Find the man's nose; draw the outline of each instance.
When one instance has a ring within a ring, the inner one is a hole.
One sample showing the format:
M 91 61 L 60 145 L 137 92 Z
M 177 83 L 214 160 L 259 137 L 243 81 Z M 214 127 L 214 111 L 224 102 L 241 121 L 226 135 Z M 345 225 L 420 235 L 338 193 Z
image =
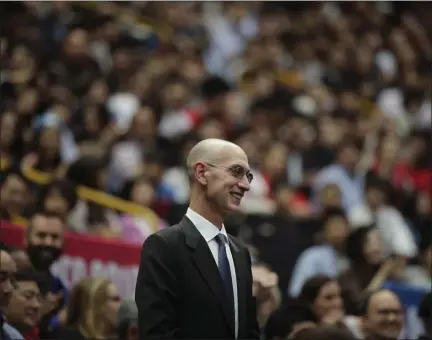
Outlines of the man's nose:
M 250 189 L 250 184 L 246 176 L 245 175 L 239 183 L 239 186 L 242 190 L 247 191 L 251 190 Z
M 37 297 L 35 297 L 31 299 L 29 303 L 29 307 L 33 308 L 31 309 L 39 310 L 42 306 L 42 304 L 39 298 Z
M 390 322 L 394 322 L 397 318 L 397 317 L 396 313 L 389 313 L 387 316 L 387 321 Z
M 54 239 L 51 237 L 45 237 L 43 241 L 43 245 L 48 246 L 53 246 L 54 244 Z

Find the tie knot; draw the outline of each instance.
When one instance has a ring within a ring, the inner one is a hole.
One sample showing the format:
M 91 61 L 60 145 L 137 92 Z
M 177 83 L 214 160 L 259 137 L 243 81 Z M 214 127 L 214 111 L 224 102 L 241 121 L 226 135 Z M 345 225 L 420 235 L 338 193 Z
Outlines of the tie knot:
M 227 240 L 226 236 L 221 233 L 219 233 L 215 238 L 217 242 L 220 245 L 218 246 L 223 245 L 227 242 Z

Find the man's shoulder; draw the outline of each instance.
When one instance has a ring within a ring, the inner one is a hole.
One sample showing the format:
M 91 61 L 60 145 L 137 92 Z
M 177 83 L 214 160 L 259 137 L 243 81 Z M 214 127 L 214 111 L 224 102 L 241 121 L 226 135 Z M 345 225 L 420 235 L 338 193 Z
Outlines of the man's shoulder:
M 12 326 L 6 323 L 4 323 L 3 326 L 3 330 L 6 335 L 11 339 L 16 340 L 24 340 L 24 338 L 22 334 L 16 329 Z M 5 338 L 8 339 L 7 337 Z
M 165 240 L 166 242 L 171 243 L 178 241 L 182 236 L 183 238 L 183 231 L 180 226 L 180 223 L 178 223 L 165 228 L 154 233 L 148 237 L 148 239 L 155 238 L 161 238 Z

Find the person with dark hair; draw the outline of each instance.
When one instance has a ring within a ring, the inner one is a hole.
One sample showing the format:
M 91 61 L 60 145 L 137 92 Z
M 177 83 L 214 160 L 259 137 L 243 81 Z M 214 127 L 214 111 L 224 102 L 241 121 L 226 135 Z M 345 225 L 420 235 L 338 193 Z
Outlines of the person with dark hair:
M 298 332 L 293 338 L 293 340 L 357 340 L 348 330 L 335 327 L 318 327 L 312 328 L 304 329 Z
M 72 182 L 65 180 L 55 180 L 41 188 L 37 202 L 39 203 L 38 211 L 43 211 L 50 214 L 54 214 L 59 216 L 66 220 L 69 213 L 74 208 L 77 203 L 78 198 L 76 192 L 75 187 Z
M 357 171 L 357 165 L 359 161 L 361 149 L 356 140 L 350 139 L 342 141 L 339 146 L 336 163 L 329 165 L 318 172 L 314 181 L 312 189 L 315 203 L 318 203 L 318 198 L 321 190 L 328 184 L 337 184 L 341 191 L 343 208 L 348 216 L 350 217 L 357 211 L 365 209 L 363 195 L 365 177 L 363 172 Z
M 20 171 L 11 170 L 7 174 L 5 179 L 0 184 L 0 219 L 15 221 L 14 218 L 24 217 L 25 213 L 25 210 L 28 206 L 31 200 L 29 183 Z
M 349 329 L 353 334 L 358 335 L 360 334 L 359 320 L 357 318 L 346 315 L 344 306 L 344 302 L 342 298 L 342 291 L 336 279 L 323 275 L 319 275 L 309 279 L 304 285 L 298 298 L 297 297 L 298 302 L 310 309 L 316 317 L 318 325 L 334 325 L 343 328 Z
M 336 277 L 340 273 L 348 268 L 348 262 L 344 254 L 345 242 L 349 232 L 349 224 L 344 212 L 338 208 L 326 209 L 324 213 L 322 230 L 321 231 L 323 244 L 310 247 L 303 252 L 298 259 L 295 267 L 293 273 L 289 289 L 289 296 L 296 297 L 300 292 L 301 288 L 308 278 L 318 275 L 327 275 L 332 277 Z
M 302 288 L 299 296 L 298 297 L 298 302 L 312 310 L 319 323 L 334 323 L 342 321 L 344 315 L 343 302 L 341 296 L 340 288 L 337 281 L 327 276 L 319 275 L 311 278 L 306 281 Z
M 81 233 L 86 232 L 110 238 L 118 236 L 120 229 L 120 224 L 118 216 L 116 212 L 103 206 L 90 201 L 78 200 L 74 210 L 70 212 L 67 223 L 70 229 Z M 82 185 L 94 190 L 105 191 L 107 183 L 107 159 L 95 159 L 85 156 L 74 163 L 69 167 L 66 178 L 78 185 Z
M 146 238 L 154 232 L 162 229 L 166 227 L 166 222 L 153 212 L 152 208 L 156 195 L 155 188 L 151 181 L 145 176 L 140 177 L 126 182 L 122 190 L 121 195 L 122 198 L 148 209 L 148 214 L 144 216 L 133 214 L 120 214 L 121 232 L 120 237 L 125 241 L 134 244 L 142 245 Z
M 383 249 L 380 234 L 377 229 L 372 226 L 358 228 L 349 234 L 346 243 L 346 254 L 350 262 L 350 268 L 341 274 L 338 279 L 341 285 L 346 304 L 347 311 L 351 314 L 357 315 L 362 293 L 369 284 L 381 266 L 384 260 Z
M 218 76 L 210 76 L 203 81 L 200 87 L 200 91 L 203 101 L 203 112 L 200 114 L 204 117 L 214 117 L 218 119 L 224 126 L 224 132 L 226 133 L 230 128 L 228 122 L 227 112 L 228 110 L 228 102 L 229 94 L 232 90 L 231 85 L 224 79 Z
M 380 340 L 384 339 L 389 340 L 395 340 L 399 338 L 404 325 L 403 307 L 397 295 L 389 290 L 385 289 L 381 289 L 367 294 L 362 302 L 361 306 L 362 322 L 362 329 L 366 340 Z
M 24 335 L 38 333 L 37 328 L 41 320 L 43 299 L 45 294 L 49 288 L 49 282 L 47 277 L 42 273 L 36 271 L 32 268 L 26 268 L 17 272 L 15 276 L 15 287 L 8 305 L 4 310 L 4 312 L 9 323 Z
M 370 178 L 367 182 L 365 190 L 365 195 L 366 203 L 372 213 L 376 225 L 381 235 L 383 243 L 383 248 L 385 255 L 396 254 L 408 258 L 416 256 L 418 252 L 414 236 L 400 211 L 390 204 L 390 197 L 392 197 L 393 189 L 389 183 L 379 178 Z
M 50 331 L 48 330 L 58 326 L 57 314 L 62 307 L 67 298 L 67 291 L 66 287 L 61 280 L 50 272 L 51 265 L 57 261 L 63 252 L 65 228 L 64 222 L 60 217 L 43 213 L 35 213 L 32 217 L 28 226 L 25 241 L 26 251 L 30 259 L 32 266 L 49 277 L 49 291 L 46 295 L 41 310 L 43 317 L 40 328 L 41 336 Z
M 424 328 L 425 330 L 425 334 L 420 336 L 418 340 L 432 340 L 432 292 L 429 292 L 423 299 L 420 304 L 418 310 L 418 314 L 419 318 L 423 321 Z
M 316 327 L 317 319 L 310 309 L 295 302 L 295 301 L 291 301 L 273 312 L 268 319 L 264 329 L 264 336 L 265 340 L 275 340 L 290 339 L 299 331 L 306 328 Z

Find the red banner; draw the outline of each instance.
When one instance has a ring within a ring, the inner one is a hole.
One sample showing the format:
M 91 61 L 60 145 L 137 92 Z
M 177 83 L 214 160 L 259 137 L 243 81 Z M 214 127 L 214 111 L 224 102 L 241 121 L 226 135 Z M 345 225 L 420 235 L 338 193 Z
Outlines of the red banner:
M 127 298 L 131 297 L 134 293 L 140 258 L 140 253 L 141 247 L 124 243 L 119 241 L 102 239 L 91 236 L 72 233 L 66 233 L 65 240 L 64 255 L 52 266 L 52 272 L 60 277 L 68 288 L 72 287 L 79 280 L 87 276 L 98 276 L 105 277 L 113 281 L 116 285 L 122 297 Z M 0 221 L 0 240 L 5 244 L 18 247 L 22 247 L 25 234 L 25 229 L 21 227 L 17 227 L 5 221 Z

